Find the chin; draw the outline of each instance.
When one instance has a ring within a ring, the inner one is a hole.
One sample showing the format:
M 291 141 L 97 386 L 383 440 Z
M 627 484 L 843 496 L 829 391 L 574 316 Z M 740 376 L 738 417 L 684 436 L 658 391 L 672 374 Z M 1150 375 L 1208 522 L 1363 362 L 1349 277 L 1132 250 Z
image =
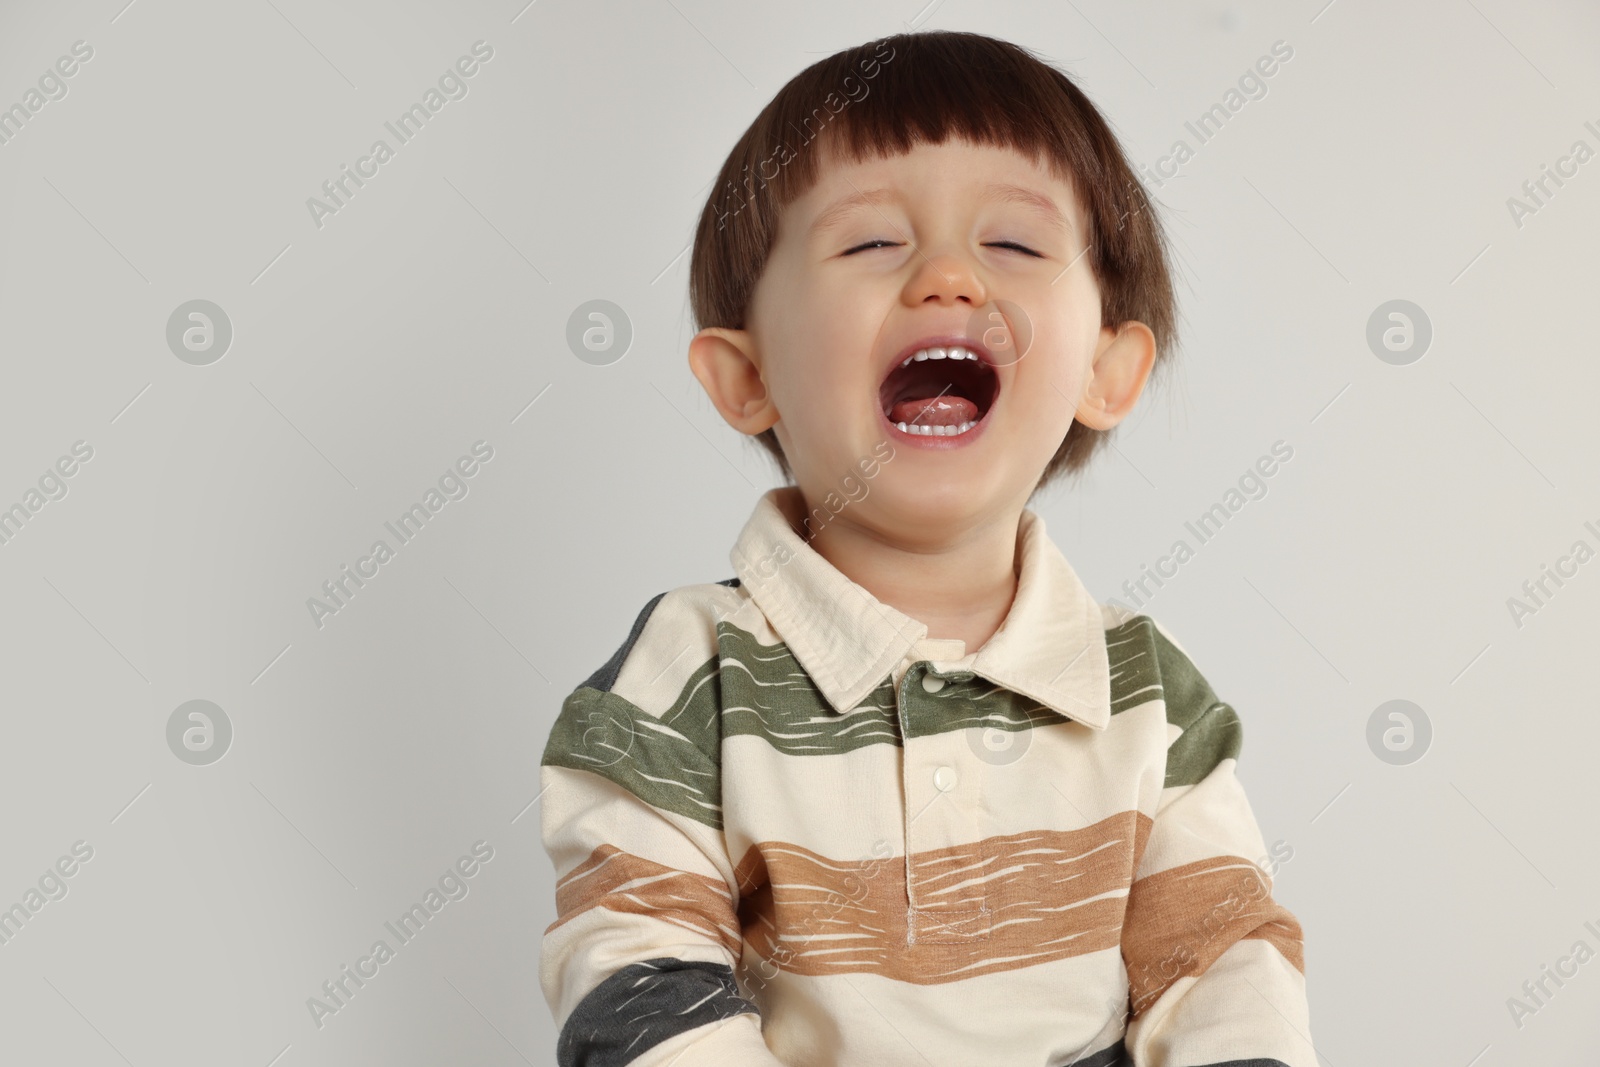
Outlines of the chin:
M 919 530 L 947 529 L 951 524 L 962 525 L 993 511 L 1003 503 L 993 483 L 986 480 L 974 485 L 972 479 L 952 477 L 934 470 L 915 471 L 908 465 L 896 473 L 902 476 L 891 484 L 884 482 L 889 472 L 883 474 L 863 502 L 873 505 L 874 526 L 887 526 L 903 534 L 913 535 Z

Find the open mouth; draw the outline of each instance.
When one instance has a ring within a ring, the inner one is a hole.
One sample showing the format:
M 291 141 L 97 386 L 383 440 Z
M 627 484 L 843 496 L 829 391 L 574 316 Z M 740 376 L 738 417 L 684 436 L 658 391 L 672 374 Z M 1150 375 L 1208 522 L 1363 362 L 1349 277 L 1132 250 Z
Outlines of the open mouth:
M 968 432 L 987 415 L 999 391 L 999 378 L 991 365 L 974 350 L 959 346 L 921 348 L 892 369 L 880 387 L 880 399 L 886 419 L 904 433 L 926 436 L 954 436 Z

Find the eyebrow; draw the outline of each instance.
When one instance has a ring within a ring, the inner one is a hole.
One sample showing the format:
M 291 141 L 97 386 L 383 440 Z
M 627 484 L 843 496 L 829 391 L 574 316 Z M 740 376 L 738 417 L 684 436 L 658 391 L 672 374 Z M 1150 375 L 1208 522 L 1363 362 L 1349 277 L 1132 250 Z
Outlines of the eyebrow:
M 1075 228 L 1053 199 L 1028 188 L 1008 183 L 990 185 L 986 198 L 1005 202 L 1016 203 L 1030 207 L 1050 224 L 1063 231 L 1070 232 Z
M 1076 229 L 1054 200 L 1034 190 L 1011 183 L 991 183 L 985 190 L 981 200 L 1016 203 L 1031 209 L 1047 223 L 1060 230 L 1070 232 Z M 863 191 L 858 190 L 840 198 L 820 213 L 810 226 L 809 233 L 814 236 L 836 227 L 858 208 L 898 200 L 898 193 L 885 187 Z

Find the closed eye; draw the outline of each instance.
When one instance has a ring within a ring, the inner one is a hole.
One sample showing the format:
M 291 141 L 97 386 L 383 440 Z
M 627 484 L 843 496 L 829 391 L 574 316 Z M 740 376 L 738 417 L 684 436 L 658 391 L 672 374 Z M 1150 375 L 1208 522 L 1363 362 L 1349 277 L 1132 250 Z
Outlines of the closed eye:
M 896 243 L 880 239 L 875 239 L 849 249 L 840 254 L 847 256 L 851 255 L 858 251 L 878 246 L 888 247 L 892 246 Z
M 879 239 L 875 239 L 853 247 L 840 254 L 847 257 L 859 251 L 880 247 L 898 247 L 897 243 Z M 1016 242 L 1008 241 L 989 243 L 989 247 L 1008 248 L 1036 258 L 1044 258 L 1042 254 Z
M 1037 258 L 1044 258 L 1042 254 L 1019 244 L 1015 242 L 1007 241 L 1002 242 L 993 242 L 988 246 L 995 247 L 1011 248 Z

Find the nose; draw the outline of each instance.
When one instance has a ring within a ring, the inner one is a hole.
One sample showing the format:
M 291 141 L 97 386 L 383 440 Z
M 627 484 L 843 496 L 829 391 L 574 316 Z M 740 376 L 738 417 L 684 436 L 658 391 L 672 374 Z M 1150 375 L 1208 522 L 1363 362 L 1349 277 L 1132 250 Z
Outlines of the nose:
M 952 306 L 961 300 L 974 307 L 988 303 L 986 288 L 970 260 L 964 256 L 949 254 L 938 254 L 931 256 L 919 256 L 919 266 L 903 291 L 904 303 L 914 307 L 932 301 L 941 306 Z

